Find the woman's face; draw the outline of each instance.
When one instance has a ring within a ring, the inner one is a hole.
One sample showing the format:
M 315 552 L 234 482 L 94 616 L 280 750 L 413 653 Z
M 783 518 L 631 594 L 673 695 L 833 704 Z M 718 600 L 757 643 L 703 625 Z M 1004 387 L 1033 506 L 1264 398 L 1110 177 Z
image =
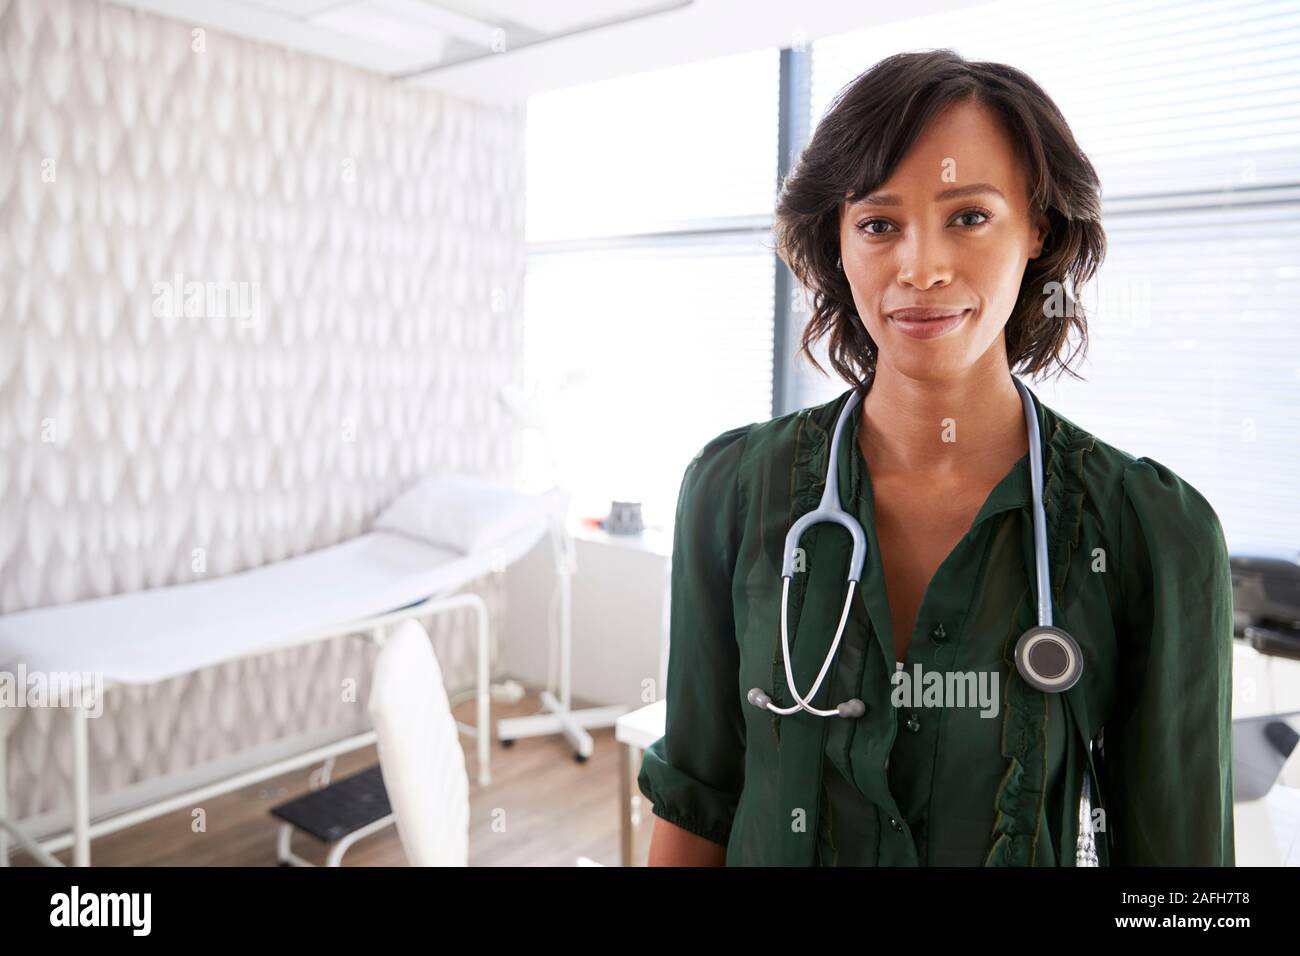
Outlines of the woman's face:
M 1008 136 L 995 114 L 976 102 L 956 102 L 934 118 L 885 182 L 857 204 L 841 204 L 840 241 L 842 263 L 858 314 L 879 350 L 878 361 L 913 379 L 946 379 L 971 367 L 996 344 L 1005 357 L 1003 329 L 1015 304 L 1028 260 L 1038 256 L 1047 234 L 1047 218 L 1030 214 L 1025 173 Z M 899 310 L 916 307 L 958 314 L 957 318 L 910 322 Z

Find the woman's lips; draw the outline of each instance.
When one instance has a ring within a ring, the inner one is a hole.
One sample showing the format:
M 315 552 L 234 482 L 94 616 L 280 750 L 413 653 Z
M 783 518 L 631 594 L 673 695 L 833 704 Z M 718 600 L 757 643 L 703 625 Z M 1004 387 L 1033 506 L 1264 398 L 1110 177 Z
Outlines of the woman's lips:
M 970 308 L 956 313 L 938 317 L 920 318 L 915 311 L 902 310 L 889 316 L 889 320 L 904 334 L 917 339 L 932 339 L 945 335 L 961 324 L 970 313 Z

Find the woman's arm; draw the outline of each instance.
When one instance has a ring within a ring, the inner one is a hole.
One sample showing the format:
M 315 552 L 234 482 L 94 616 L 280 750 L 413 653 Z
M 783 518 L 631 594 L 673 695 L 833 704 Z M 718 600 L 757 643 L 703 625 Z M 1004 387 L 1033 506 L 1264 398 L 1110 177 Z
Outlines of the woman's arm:
M 722 862 L 744 784 L 746 728 L 739 688 L 740 661 L 733 607 L 733 579 L 739 543 L 739 478 L 749 425 L 725 432 L 705 445 L 686 468 L 679 493 L 673 537 L 669 639 L 664 734 L 645 749 L 637 787 L 650 802 L 657 818 L 650 863 L 665 859 L 669 865 L 698 862 Z
M 1102 793 L 1111 845 L 1112 866 L 1234 865 L 1231 704 L 1233 620 L 1230 557 L 1218 517 L 1200 493 L 1160 463 L 1141 457 L 1128 465 L 1124 475 L 1125 504 L 1121 519 L 1121 570 L 1128 628 L 1120 644 L 1116 709 L 1104 731 Z
M 725 847 L 690 832 L 655 815 L 647 866 L 724 866 L 726 853 Z

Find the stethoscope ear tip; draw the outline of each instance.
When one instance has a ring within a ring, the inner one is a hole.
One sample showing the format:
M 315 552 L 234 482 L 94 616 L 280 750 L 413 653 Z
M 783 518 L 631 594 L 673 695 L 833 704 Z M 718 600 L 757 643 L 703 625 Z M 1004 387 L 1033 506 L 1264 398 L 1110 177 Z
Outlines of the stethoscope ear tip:
M 747 700 L 754 706 L 762 708 L 767 708 L 771 701 L 770 697 L 760 688 L 756 687 L 748 691 Z
M 861 717 L 865 712 L 865 706 L 862 700 L 854 698 L 837 705 L 837 711 L 841 717 L 852 718 Z

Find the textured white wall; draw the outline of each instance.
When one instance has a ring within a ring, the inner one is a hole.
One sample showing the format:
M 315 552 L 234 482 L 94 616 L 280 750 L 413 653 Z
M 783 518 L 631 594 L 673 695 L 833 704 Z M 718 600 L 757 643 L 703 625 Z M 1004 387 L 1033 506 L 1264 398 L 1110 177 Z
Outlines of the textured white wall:
M 90 0 L 0 0 L 0 613 L 223 575 L 332 544 L 366 530 L 377 511 L 420 475 L 449 469 L 508 479 L 516 470 L 520 444 L 493 397 L 500 384 L 518 379 L 523 353 L 518 295 L 523 280 L 523 109 L 483 106 L 393 84 L 365 72 Z M 214 669 L 154 687 L 110 692 L 103 717 L 90 722 L 93 797 L 274 740 L 363 724 L 370 651 L 360 641 L 343 640 Z M 66 713 L 30 710 L 10 740 L 11 811 L 24 818 L 65 806 L 69 763 Z M 468 619 L 456 617 L 430 627 L 449 687 L 456 690 L 473 676 Z M 363 688 L 358 703 L 342 702 L 339 683 L 350 676 Z M 500 606 L 499 580 L 474 586 Z M 162 292 L 178 284 L 184 294 L 173 309 Z

